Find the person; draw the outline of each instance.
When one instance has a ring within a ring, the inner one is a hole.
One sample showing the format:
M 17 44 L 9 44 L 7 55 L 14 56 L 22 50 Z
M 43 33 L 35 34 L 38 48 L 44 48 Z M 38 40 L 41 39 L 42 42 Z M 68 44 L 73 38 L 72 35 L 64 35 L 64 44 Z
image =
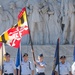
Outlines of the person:
M 40 9 L 39 0 L 31 0 L 33 1 L 29 0 L 28 0 L 26 6 L 28 11 L 29 17 L 28 15 L 30 28 L 31 33 L 31 37 L 32 37 L 33 44 L 43 44 L 43 36 L 42 29 L 43 31 L 42 24 L 43 26 L 42 22 L 42 18 L 40 13 Z M 38 37 L 38 33 L 39 35 L 41 37 Z M 39 39 L 39 40 L 38 41 L 38 39 Z
M 11 60 L 10 59 L 10 54 L 6 52 L 5 57 L 6 60 L 3 62 L 3 69 L 4 75 L 16 75 L 16 68 L 15 63 Z M 1 72 L 2 72 L 2 71 L 1 70 Z
M 61 44 L 62 40 L 62 33 L 60 21 L 60 13 L 59 6 L 57 2 L 57 0 L 48 0 L 49 5 L 49 9 L 48 13 L 49 17 L 48 25 L 49 31 L 49 37 L 50 41 L 49 39 L 51 45 L 52 44 L 56 44 L 57 39 L 60 38 L 61 39 L 60 42 Z M 55 36 L 57 37 L 54 37 Z
M 34 63 L 36 66 L 36 75 L 45 75 L 45 72 L 46 64 L 43 60 L 44 56 L 43 58 L 43 54 L 40 54 L 38 57 L 38 61 L 34 61 Z
M 59 69 L 60 73 L 61 74 L 57 74 L 59 73 L 58 70 L 58 65 L 56 66 L 55 71 L 55 75 L 68 75 L 72 75 L 71 71 L 71 67 L 69 63 L 70 62 L 66 62 L 66 55 L 65 57 L 64 55 L 60 57 Z
M 32 62 L 28 60 L 28 54 L 26 53 L 24 53 L 23 57 L 23 61 L 21 63 L 21 67 L 19 67 L 18 74 L 19 75 L 20 75 L 20 71 L 21 71 L 21 75 L 34 75 L 34 72 Z
M 72 75 L 75 75 L 75 62 L 74 62 L 71 67 L 71 69 Z
M 43 25 L 42 23 L 43 27 L 43 35 L 44 33 L 43 38 L 43 43 L 48 44 L 49 44 L 49 31 L 48 24 L 49 14 L 48 16 L 49 6 L 48 8 L 49 3 L 48 2 L 44 0 L 40 0 L 40 13 L 42 17 L 43 23 L 42 21 Z M 46 40 L 45 41 L 45 39 L 46 39 Z
M 9 3 L 9 11 L 13 18 L 13 25 L 17 23 L 17 19 L 18 15 L 21 10 L 19 7 L 17 7 L 16 3 L 12 1 Z
M 63 32 L 63 44 L 64 44 L 68 43 L 73 44 L 74 40 L 74 30 L 75 26 L 74 28 L 75 24 L 74 22 L 75 18 L 75 11 L 74 4 L 73 0 L 62 0 L 61 4 L 62 6 L 60 7 L 64 9 L 61 10 L 61 14 L 63 11 L 64 24 L 65 24 Z

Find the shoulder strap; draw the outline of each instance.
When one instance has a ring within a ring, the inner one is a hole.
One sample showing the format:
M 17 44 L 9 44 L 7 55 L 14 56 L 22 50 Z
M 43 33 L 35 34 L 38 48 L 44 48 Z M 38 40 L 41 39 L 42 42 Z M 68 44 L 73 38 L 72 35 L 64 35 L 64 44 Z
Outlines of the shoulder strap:
M 29 69 L 31 70 L 30 60 L 29 63 Z

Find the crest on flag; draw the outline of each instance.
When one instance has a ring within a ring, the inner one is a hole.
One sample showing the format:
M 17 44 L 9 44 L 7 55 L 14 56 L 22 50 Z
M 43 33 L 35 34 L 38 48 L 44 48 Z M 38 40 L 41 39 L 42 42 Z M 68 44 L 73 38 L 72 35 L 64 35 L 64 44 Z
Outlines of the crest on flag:
M 20 13 L 19 12 L 18 19 L 18 23 L 11 28 L 10 28 L 6 31 L 0 36 L 0 41 L 6 43 L 11 46 L 17 48 L 19 47 L 22 36 L 27 35 L 25 34 L 29 34 L 29 30 L 27 22 L 26 9 L 24 7 Z

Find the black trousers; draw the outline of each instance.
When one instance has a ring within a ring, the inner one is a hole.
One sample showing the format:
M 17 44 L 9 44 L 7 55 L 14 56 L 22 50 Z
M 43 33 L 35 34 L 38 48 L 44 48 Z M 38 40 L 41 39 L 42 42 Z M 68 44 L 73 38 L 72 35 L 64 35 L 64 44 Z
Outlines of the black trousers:
M 35 75 L 45 75 L 45 73 L 38 73 Z
M 4 73 L 4 75 L 15 75 L 13 73 L 7 74 L 8 73 Z

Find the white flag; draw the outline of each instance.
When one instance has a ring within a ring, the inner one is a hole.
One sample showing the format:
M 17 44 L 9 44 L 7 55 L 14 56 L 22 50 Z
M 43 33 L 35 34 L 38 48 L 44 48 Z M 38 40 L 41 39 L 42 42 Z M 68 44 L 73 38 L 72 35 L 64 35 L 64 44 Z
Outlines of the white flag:
M 4 43 L 0 42 L 0 66 L 2 66 L 2 61 L 4 58 L 4 57 L 5 52 L 6 54 L 5 49 Z M 2 55 L 2 51 L 3 49 L 3 53 Z M 2 59 L 2 58 L 3 58 L 3 59 Z

